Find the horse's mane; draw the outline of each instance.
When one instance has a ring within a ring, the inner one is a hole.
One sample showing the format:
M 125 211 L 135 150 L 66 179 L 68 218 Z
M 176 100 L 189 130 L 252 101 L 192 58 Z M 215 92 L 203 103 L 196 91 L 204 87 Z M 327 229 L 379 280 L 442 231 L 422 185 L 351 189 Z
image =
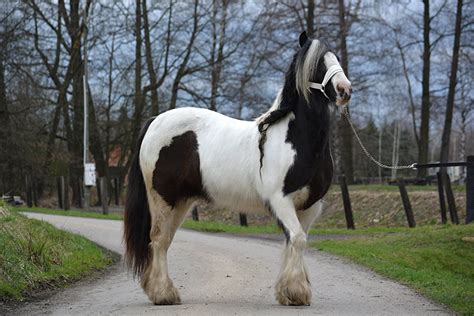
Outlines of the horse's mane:
M 259 142 L 260 160 L 260 171 L 262 166 L 264 154 L 263 147 L 266 140 L 266 133 L 269 127 L 276 123 L 281 119 L 294 110 L 298 103 L 300 95 L 304 97 L 304 102 L 309 106 L 309 95 L 310 91 L 309 82 L 315 80 L 315 74 L 321 59 L 328 50 L 327 46 L 318 40 L 308 40 L 299 51 L 294 54 L 292 62 L 285 76 L 285 82 L 271 108 L 265 113 L 257 119 L 257 123 L 260 134 Z

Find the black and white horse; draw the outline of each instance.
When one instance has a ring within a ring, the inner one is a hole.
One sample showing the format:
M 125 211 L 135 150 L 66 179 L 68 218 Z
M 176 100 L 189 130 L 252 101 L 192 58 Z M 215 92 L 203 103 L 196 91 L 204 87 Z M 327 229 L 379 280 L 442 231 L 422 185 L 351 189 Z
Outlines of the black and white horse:
M 166 112 L 146 122 L 141 133 L 128 176 L 129 180 L 125 213 L 124 239 L 126 243 L 127 262 L 141 278 L 142 287 L 152 302 L 156 304 L 180 304 L 180 297 L 168 274 L 167 265 L 167 251 L 177 230 L 191 206 L 198 201 L 205 201 L 215 206 L 241 212 L 270 212 L 284 231 L 286 238 L 282 267 L 276 286 L 276 298 L 282 305 L 309 305 L 311 300 L 311 289 L 303 258 L 307 231 L 322 209 L 321 199 L 329 188 L 333 173 L 333 165 L 329 145 L 329 131 L 330 125 L 329 104 L 333 102 L 341 106 L 348 104 L 351 93 L 351 84 L 340 67 L 337 57 L 321 41 L 310 39 L 303 32 L 299 39 L 301 47 L 294 57 L 285 78 L 285 82 L 271 108 L 255 121 L 244 121 L 233 119 L 209 110 L 196 108 L 181 108 Z

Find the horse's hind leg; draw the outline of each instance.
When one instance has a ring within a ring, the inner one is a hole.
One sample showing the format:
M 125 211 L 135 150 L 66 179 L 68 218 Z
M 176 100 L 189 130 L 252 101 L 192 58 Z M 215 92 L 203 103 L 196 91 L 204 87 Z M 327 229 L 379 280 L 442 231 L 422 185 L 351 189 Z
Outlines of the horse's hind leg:
M 180 303 L 180 297 L 178 291 L 174 286 L 168 274 L 167 256 L 167 252 L 177 229 L 180 225 L 189 207 L 189 203 L 179 203 L 173 208 L 168 205 L 158 194 L 154 193 L 149 200 L 150 210 L 152 220 L 150 234 L 151 241 L 149 246 L 151 258 L 142 279 L 142 286 L 145 292 L 153 303 L 159 305 L 171 305 Z
M 278 280 L 276 286 L 276 297 L 280 304 L 285 305 L 310 305 L 312 295 L 310 285 L 303 259 L 303 253 L 306 246 L 306 235 L 298 219 L 293 203 L 290 198 L 280 197 L 271 200 L 269 206 L 271 211 L 275 216 L 278 222 L 283 229 L 287 239 L 285 246 L 283 257 L 283 262 Z

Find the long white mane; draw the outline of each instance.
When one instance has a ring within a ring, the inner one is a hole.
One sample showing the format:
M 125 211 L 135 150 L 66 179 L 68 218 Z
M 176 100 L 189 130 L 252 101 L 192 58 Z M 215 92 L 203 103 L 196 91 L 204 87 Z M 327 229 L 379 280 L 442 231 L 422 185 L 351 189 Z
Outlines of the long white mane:
M 309 102 L 310 85 L 310 81 L 313 81 L 312 75 L 313 77 L 315 72 L 321 56 L 322 58 L 327 49 L 319 40 L 312 40 L 307 52 L 303 58 L 298 58 L 296 61 L 296 88 L 299 94 L 304 96 L 304 98 Z

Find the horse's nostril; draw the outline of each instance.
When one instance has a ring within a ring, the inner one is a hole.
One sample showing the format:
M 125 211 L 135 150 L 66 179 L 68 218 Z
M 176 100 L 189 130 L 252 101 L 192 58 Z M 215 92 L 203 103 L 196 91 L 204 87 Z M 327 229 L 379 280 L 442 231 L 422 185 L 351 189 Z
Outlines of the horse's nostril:
M 339 84 L 338 83 L 337 88 L 338 92 L 341 94 L 345 93 L 345 89 L 344 86 L 343 86 Z

